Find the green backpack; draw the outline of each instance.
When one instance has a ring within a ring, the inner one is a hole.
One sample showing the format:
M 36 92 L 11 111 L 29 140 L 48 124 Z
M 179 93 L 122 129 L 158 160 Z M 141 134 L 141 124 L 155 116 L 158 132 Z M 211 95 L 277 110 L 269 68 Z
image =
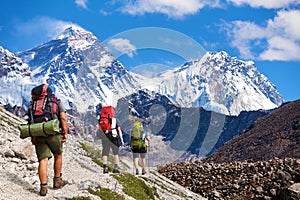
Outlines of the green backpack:
M 130 145 L 132 149 L 139 149 L 143 147 L 147 147 L 146 146 L 144 139 L 145 141 L 145 138 L 143 138 L 144 132 L 143 126 L 141 122 L 137 121 L 133 123 L 132 131 L 131 132 Z

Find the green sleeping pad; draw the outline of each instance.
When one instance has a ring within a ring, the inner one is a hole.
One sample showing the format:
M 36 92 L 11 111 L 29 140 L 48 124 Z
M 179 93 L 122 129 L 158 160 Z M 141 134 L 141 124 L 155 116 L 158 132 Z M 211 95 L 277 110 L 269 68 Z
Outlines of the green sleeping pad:
M 18 127 L 21 133 L 20 134 L 20 138 L 24 139 L 25 138 L 35 136 L 39 136 L 46 137 L 50 135 L 60 134 L 59 121 L 58 119 L 55 119 L 47 122 L 46 122 L 31 124 L 32 125 L 22 124 L 18 126 Z

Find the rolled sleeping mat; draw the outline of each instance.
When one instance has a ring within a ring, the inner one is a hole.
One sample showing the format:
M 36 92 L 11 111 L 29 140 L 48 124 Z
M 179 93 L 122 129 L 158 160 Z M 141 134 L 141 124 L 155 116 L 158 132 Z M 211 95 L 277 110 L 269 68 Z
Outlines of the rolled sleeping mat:
M 20 138 L 24 139 L 25 138 L 29 137 L 38 136 L 46 137 L 50 135 L 60 134 L 59 121 L 58 119 L 55 119 L 47 122 L 37 123 L 29 125 L 25 124 L 18 125 L 18 127 L 21 133 L 20 134 Z

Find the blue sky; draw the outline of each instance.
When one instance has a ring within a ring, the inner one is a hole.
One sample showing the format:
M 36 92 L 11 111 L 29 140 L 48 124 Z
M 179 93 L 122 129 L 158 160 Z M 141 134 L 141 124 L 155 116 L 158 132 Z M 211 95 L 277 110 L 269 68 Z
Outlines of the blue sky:
M 225 51 L 230 55 L 246 61 L 253 60 L 260 72 L 264 74 L 277 88 L 286 101 L 300 99 L 300 21 L 300 0 L 190 0 L 114 0 L 110 1 L 98 0 L 43 0 L 13 0 L 1 2 L 0 23 L 0 45 L 14 53 L 33 48 L 54 38 L 71 24 L 79 26 L 92 33 L 112 50 L 113 54 L 130 70 L 140 70 L 151 65 L 153 69 L 166 69 L 178 66 L 190 59 L 199 59 L 204 51 L 210 51 L 214 52 Z

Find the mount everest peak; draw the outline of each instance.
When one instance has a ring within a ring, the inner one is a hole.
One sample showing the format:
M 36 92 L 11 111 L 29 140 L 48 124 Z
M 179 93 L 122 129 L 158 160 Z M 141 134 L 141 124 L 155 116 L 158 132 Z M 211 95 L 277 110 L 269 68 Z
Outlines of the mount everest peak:
M 90 106 L 94 107 L 100 103 L 110 105 L 114 105 L 119 98 L 125 95 L 128 95 L 133 92 L 137 82 L 134 78 L 138 76 L 132 76 L 124 66 L 112 56 L 108 50 L 93 34 L 78 27 L 69 27 L 55 39 L 30 50 L 18 53 L 18 56 L 28 64 L 32 71 L 32 75 L 38 83 L 47 83 L 57 87 L 58 95 L 69 109 L 73 109 L 75 105 L 78 112 L 85 112 Z
M 56 37 L 56 40 L 61 40 L 66 39 L 68 42 L 69 46 L 71 46 L 76 49 L 84 49 L 89 47 L 99 40 L 97 38 L 93 33 L 89 32 L 78 26 L 71 26 L 66 29 L 60 34 Z

